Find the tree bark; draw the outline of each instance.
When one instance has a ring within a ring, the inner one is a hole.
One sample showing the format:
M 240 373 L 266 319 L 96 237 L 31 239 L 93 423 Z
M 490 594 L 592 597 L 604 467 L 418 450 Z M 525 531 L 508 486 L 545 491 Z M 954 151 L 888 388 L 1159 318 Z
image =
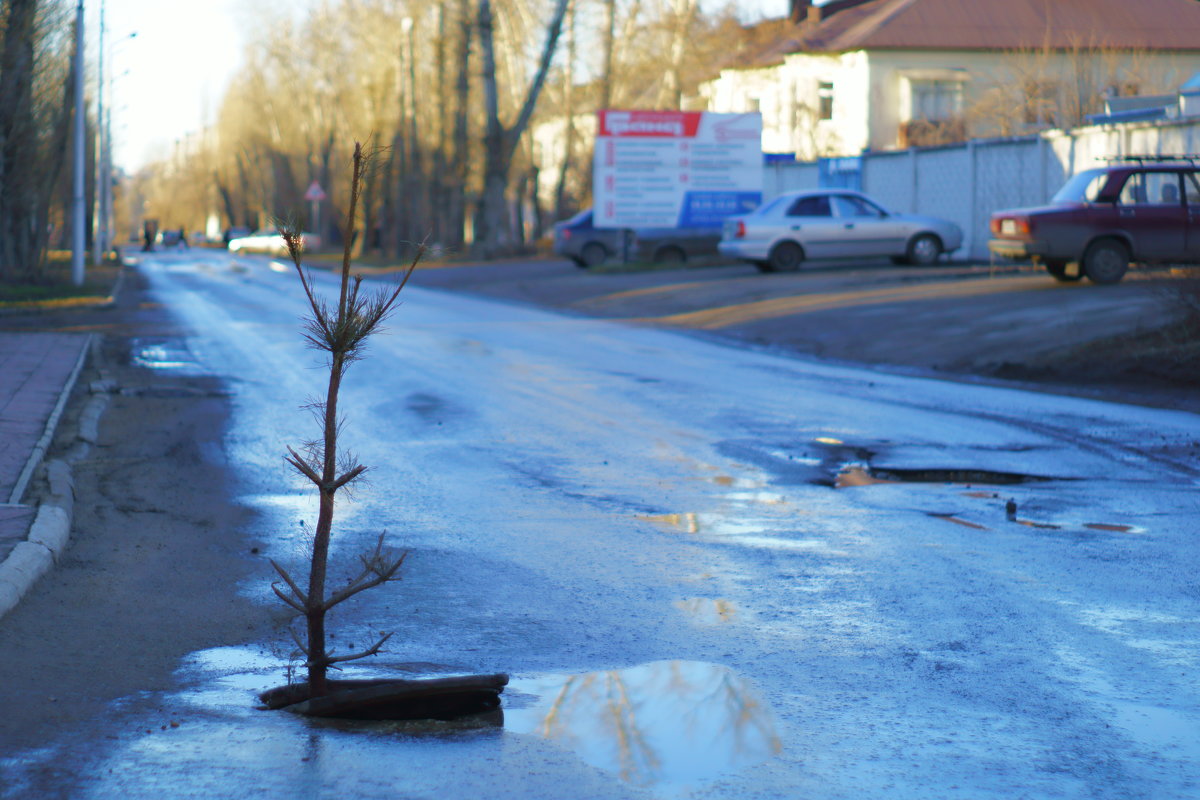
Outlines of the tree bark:
M 38 135 L 32 124 L 31 101 L 34 73 L 34 48 L 36 0 L 9 0 L 4 21 L 4 35 L 0 60 L 0 279 L 8 279 L 27 272 L 31 256 L 27 212 L 31 187 L 24 171 L 31 151 L 30 138 Z
M 512 156 L 535 108 L 555 51 L 569 0 L 557 0 L 551 19 L 547 25 L 547 35 L 537 70 L 528 88 L 524 102 L 512 126 L 507 128 L 500 121 L 494 46 L 494 24 L 490 0 L 479 0 L 477 20 L 480 36 L 486 113 L 484 183 L 484 190 L 477 221 L 478 239 L 475 244 L 477 251 L 487 259 L 501 255 L 511 250 L 512 234 L 506 195 Z
M 459 66 L 455 89 L 454 126 L 451 165 L 451 185 L 448 189 L 447 216 L 447 244 L 457 249 L 463 247 L 464 235 L 469 154 L 469 133 L 468 120 L 470 109 L 470 87 L 469 76 L 472 36 L 471 0 L 460 0 L 458 9 L 460 33 L 457 62 Z

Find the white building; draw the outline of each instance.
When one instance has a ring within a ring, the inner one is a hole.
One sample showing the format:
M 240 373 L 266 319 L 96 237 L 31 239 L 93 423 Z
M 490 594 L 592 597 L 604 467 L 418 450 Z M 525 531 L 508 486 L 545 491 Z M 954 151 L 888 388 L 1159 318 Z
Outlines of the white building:
M 791 152 L 801 159 L 956 142 L 972 136 L 1009 135 L 1082 123 L 1088 113 L 1100 110 L 1106 96 L 1173 90 L 1200 69 L 1200 2 L 1191 0 L 836 0 L 816 7 L 808 0 L 792 0 L 788 32 L 700 87 L 709 110 L 722 112 L 761 111 L 764 123 L 763 146 L 766 152 Z

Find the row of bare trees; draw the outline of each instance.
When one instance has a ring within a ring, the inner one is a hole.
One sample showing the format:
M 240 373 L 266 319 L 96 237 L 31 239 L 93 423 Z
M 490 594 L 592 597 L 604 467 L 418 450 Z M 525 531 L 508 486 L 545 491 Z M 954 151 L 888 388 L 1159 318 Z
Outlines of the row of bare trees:
M 376 172 L 364 188 L 361 211 L 364 250 L 403 258 L 421 242 L 458 252 L 470 246 L 477 255 L 493 256 L 520 249 L 550 223 L 587 203 L 590 190 L 591 138 L 576 124 L 599 108 L 682 107 L 699 82 L 713 76 L 737 51 L 746 31 L 730 11 L 704 15 L 693 0 L 480 0 L 328 0 L 297 24 L 275 21 L 246 51 L 244 68 L 231 85 L 212 123 L 143 175 L 138 190 L 146 205 L 143 213 L 167 227 L 199 228 L 215 212 L 222 226 L 266 227 L 276 218 L 302 219 L 330 242 L 339 239 L 332 221 L 342 218 L 348 191 L 341 176 L 354 138 L 366 138 L 378 152 Z M 556 175 L 540 175 L 539 126 L 551 120 L 565 124 L 567 157 Z M 317 205 L 304 200 L 305 189 L 316 181 L 328 196 Z
M 67 162 L 73 105 L 72 92 L 74 35 L 69 6 L 61 0 L 0 0 L 0 282 L 36 281 L 40 278 L 52 233 L 64 226 L 67 189 L 63 167 Z

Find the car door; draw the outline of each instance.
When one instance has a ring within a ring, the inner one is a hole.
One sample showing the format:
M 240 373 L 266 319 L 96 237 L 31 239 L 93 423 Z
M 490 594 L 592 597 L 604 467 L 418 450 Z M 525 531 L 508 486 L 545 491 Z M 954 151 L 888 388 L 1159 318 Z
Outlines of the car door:
M 800 197 L 789 207 L 784 217 L 784 226 L 783 235 L 800 243 L 808 259 L 832 258 L 844 256 L 845 238 L 841 223 L 833 217 L 829 194 L 813 194 Z
M 1196 172 L 1185 172 L 1182 176 L 1185 203 L 1187 215 L 1186 256 L 1185 261 L 1200 263 L 1200 175 Z
M 881 209 L 857 195 L 832 195 L 831 200 L 835 216 L 842 226 L 845 243 L 845 255 L 862 257 L 898 255 L 904 253 L 906 246 L 904 226 Z
M 1130 174 L 1120 192 L 1117 203 L 1118 224 L 1130 235 L 1133 245 L 1133 258 L 1154 261 L 1181 260 L 1185 257 L 1188 225 L 1188 211 L 1182 200 L 1180 172 L 1147 170 Z

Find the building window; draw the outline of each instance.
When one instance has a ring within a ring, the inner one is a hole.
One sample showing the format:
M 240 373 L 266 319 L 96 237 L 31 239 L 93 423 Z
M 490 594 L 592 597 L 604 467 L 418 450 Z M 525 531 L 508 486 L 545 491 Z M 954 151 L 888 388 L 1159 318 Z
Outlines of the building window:
M 911 80 L 911 95 L 910 119 L 937 122 L 956 119 L 961 116 L 963 101 L 963 85 L 962 81 L 940 80 Z
M 818 85 L 818 120 L 833 120 L 833 82 L 820 82 Z

